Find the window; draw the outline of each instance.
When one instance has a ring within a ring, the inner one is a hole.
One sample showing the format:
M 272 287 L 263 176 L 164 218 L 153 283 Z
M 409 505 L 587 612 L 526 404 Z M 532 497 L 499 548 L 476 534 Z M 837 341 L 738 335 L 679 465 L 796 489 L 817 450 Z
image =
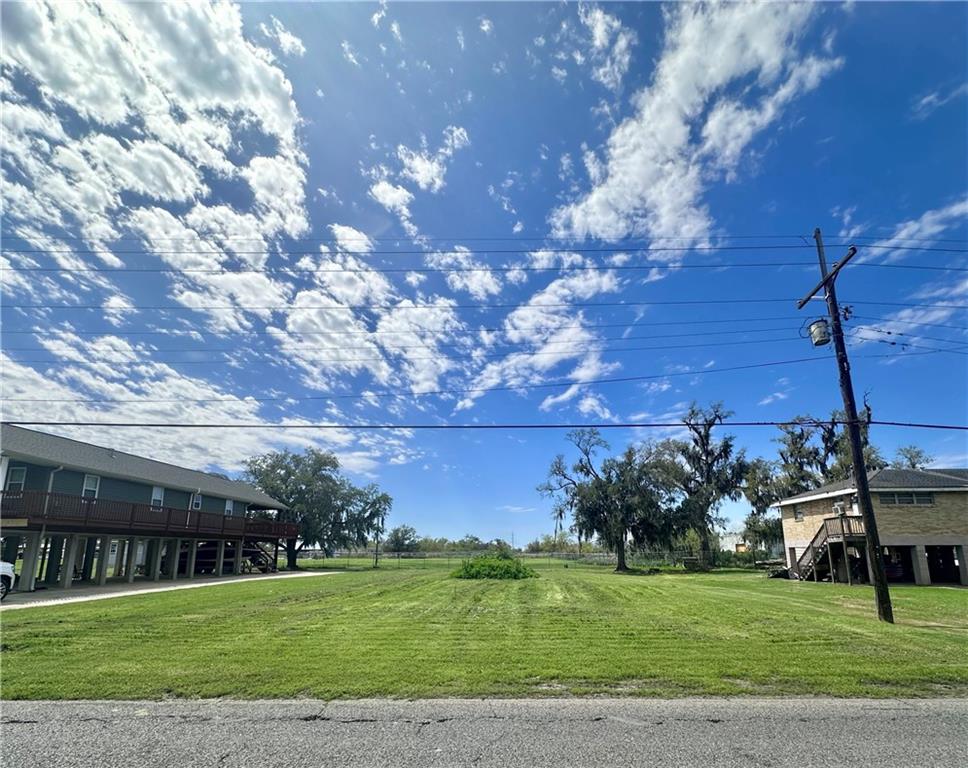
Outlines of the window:
M 228 498 L 225 502 L 225 516 L 234 516 L 234 502 Z
M 200 493 L 193 493 L 191 497 L 190 504 L 190 508 L 193 510 L 200 510 L 202 505 L 202 498 Z
M 98 497 L 99 485 L 100 477 L 95 475 L 85 475 L 83 485 L 82 496 L 86 498 L 95 499 Z
M 793 505 L 793 512 L 794 520 L 799 521 L 804 521 L 804 515 L 802 507 L 799 505 Z
M 152 490 L 151 506 L 155 508 L 160 508 L 164 506 L 164 487 L 154 486 Z
M 26 467 L 9 467 L 7 475 L 6 491 L 17 492 L 21 492 L 24 490 L 26 474 Z
M 879 501 L 881 505 L 889 506 L 896 505 L 908 505 L 929 506 L 934 504 L 934 494 L 931 492 L 899 492 L 895 493 L 879 493 Z

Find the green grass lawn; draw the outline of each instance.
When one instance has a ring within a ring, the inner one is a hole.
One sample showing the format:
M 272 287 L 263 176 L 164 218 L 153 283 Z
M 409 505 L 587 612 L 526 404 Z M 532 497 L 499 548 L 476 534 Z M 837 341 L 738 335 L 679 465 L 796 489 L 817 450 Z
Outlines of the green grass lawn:
M 540 578 L 517 581 L 470 581 L 447 578 L 455 563 L 347 571 L 316 578 L 276 580 L 8 612 L 2 614 L 2 698 L 283 697 L 443 696 L 609 694 L 651 695 L 824 694 L 839 696 L 968 695 L 968 589 L 894 587 L 897 626 L 883 625 L 874 619 L 872 593 L 869 588 L 770 580 L 757 573 L 667 574 L 652 576 L 618 576 L 603 568 L 537 564 Z

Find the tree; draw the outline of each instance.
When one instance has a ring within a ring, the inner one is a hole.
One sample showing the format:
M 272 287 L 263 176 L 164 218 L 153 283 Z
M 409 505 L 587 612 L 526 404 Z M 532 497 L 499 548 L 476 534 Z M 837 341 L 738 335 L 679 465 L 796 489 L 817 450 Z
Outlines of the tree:
M 781 499 L 819 487 L 819 469 L 821 465 L 821 454 L 819 448 L 812 442 L 816 432 L 816 427 L 807 422 L 811 420 L 809 416 L 797 416 L 792 423 L 779 426 L 781 437 L 774 439 L 779 445 L 779 461 L 777 483 L 777 492 Z
M 725 409 L 720 401 L 705 409 L 693 402 L 683 419 L 689 434 L 689 441 L 673 441 L 670 445 L 678 455 L 678 461 L 666 462 L 671 477 L 683 494 L 680 509 L 682 525 L 696 531 L 701 541 L 703 562 L 711 562 L 710 541 L 714 527 L 722 522 L 716 515 L 719 506 L 724 499 L 739 499 L 747 464 L 744 451 L 735 451 L 735 436 L 727 435 L 718 441 L 713 438 L 713 429 L 733 414 Z
M 841 410 L 836 410 L 831 413 L 830 421 L 819 425 L 821 444 L 821 454 L 820 469 L 823 482 L 828 483 L 843 480 L 849 480 L 854 476 L 849 434 L 842 424 L 847 415 Z M 865 409 L 860 418 L 860 429 L 865 467 L 869 472 L 886 467 L 887 463 L 878 449 L 869 443 L 869 423 L 871 415 L 870 408 L 865 399 Z
M 466 534 L 463 538 L 455 542 L 456 549 L 460 551 L 479 551 L 487 548 L 487 544 L 477 536 L 472 534 Z
M 387 493 L 383 492 L 373 483 L 361 488 L 349 486 L 346 490 L 348 512 L 347 519 L 350 543 L 357 546 L 365 546 L 370 535 L 375 538 L 374 567 L 378 567 L 380 538 L 385 528 L 386 517 L 392 507 L 392 499 Z
M 415 529 L 410 526 L 403 525 L 394 528 L 388 533 L 385 542 L 385 550 L 394 554 L 417 551 L 420 544 L 420 540 Z
M 743 480 L 742 492 L 753 509 L 754 515 L 765 516 L 770 508 L 782 498 L 778 491 L 778 475 L 776 465 L 761 458 L 757 458 L 748 462 Z
M 752 544 L 755 565 L 755 552 L 758 547 L 764 549 L 769 544 L 782 539 L 782 521 L 777 515 L 770 515 L 770 510 L 782 497 L 779 490 L 780 480 L 776 465 L 758 457 L 747 464 L 743 487 L 743 493 L 752 508 L 752 512 L 744 519 L 744 528 L 742 534 L 745 540 Z
M 780 517 L 753 512 L 744 519 L 744 528 L 742 532 L 743 538 L 752 545 L 754 552 L 754 565 L 756 549 L 767 549 L 769 545 L 783 540 L 782 522 Z
M 579 429 L 568 433 L 568 439 L 578 451 L 578 460 L 570 468 L 561 454 L 552 462 L 547 480 L 538 487 L 540 493 L 556 498 L 556 504 L 565 506 L 573 511 L 576 529 L 585 537 L 596 536 L 606 548 L 616 554 L 616 572 L 627 571 L 627 548 L 629 540 L 638 548 L 668 538 L 671 534 L 671 524 L 666 510 L 664 489 L 657 481 L 661 476 L 653 466 L 651 448 L 628 448 L 620 457 L 604 459 L 597 467 L 597 451 L 609 448 L 596 429 Z
M 900 446 L 895 453 L 895 457 L 891 464 L 892 468 L 920 470 L 924 469 L 933 462 L 933 457 L 921 448 L 913 445 Z
M 288 451 L 267 453 L 247 460 L 245 478 L 266 493 L 284 503 L 289 508 L 279 512 L 279 520 L 298 524 L 298 536 L 286 541 L 287 568 L 296 569 L 299 553 L 307 546 L 317 545 L 329 554 L 338 548 L 365 542 L 368 535 L 377 529 L 378 521 L 393 502 L 372 485 L 360 490 L 340 475 L 338 459 L 332 453 L 309 448 L 304 454 L 296 454 Z
M 823 422 L 808 415 L 798 416 L 790 423 L 780 426 L 781 436 L 775 440 L 779 444 L 778 491 L 781 499 L 817 488 L 822 484 L 851 478 L 853 473 L 849 436 L 842 424 L 845 417 L 842 411 L 836 410 L 831 413 L 830 422 Z M 869 424 L 865 420 L 860 425 L 866 467 L 870 471 L 882 468 L 887 465 L 878 449 L 869 443 Z M 869 406 L 866 411 L 869 419 Z

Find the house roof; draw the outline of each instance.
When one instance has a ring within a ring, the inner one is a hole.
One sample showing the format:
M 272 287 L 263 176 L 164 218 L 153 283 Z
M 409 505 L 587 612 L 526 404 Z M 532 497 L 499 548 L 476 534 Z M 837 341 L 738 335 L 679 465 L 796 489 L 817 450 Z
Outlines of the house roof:
M 63 466 L 96 474 L 135 480 L 145 483 L 241 501 L 261 508 L 286 509 L 285 505 L 245 482 L 226 479 L 210 473 L 190 469 L 79 441 L 24 428 L 4 424 L 0 429 L 0 444 L 4 455 L 23 460 Z
M 869 485 L 872 490 L 879 491 L 895 490 L 899 491 L 934 490 L 968 490 L 968 469 L 963 468 L 947 469 L 933 469 L 922 470 L 886 468 L 873 471 L 869 476 Z M 779 506 L 800 501 L 843 495 L 853 492 L 856 488 L 852 478 L 827 484 L 811 490 L 786 498 L 779 502 Z

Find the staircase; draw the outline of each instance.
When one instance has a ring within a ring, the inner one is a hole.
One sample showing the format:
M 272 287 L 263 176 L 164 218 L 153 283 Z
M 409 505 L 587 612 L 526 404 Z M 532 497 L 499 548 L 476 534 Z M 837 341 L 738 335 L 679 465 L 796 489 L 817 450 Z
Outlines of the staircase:
M 815 581 L 830 579 L 834 580 L 831 573 L 829 549 L 832 543 L 858 545 L 863 549 L 866 539 L 862 516 L 836 516 L 826 518 L 809 544 L 797 561 L 797 572 L 801 580 L 811 579 Z
M 243 551 L 243 555 L 247 564 L 251 564 L 252 568 L 262 573 L 269 573 L 277 571 L 274 549 L 266 546 L 259 542 L 251 542 L 246 542 Z

